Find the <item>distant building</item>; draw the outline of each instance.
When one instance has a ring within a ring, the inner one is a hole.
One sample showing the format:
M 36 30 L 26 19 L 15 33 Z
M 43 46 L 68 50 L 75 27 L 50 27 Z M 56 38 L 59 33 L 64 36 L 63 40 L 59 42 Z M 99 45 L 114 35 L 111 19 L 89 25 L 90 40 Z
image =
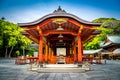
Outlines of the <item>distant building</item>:
M 103 58 L 112 59 L 120 59 L 120 35 L 107 35 L 106 40 L 103 42 L 102 42 L 100 46 L 103 48 L 103 53 L 102 51 Z

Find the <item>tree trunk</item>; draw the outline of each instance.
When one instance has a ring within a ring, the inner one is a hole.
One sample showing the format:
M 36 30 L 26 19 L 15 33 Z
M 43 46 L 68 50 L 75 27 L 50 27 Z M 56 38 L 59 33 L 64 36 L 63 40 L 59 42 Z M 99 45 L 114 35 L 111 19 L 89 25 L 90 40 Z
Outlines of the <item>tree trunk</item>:
M 13 50 L 14 46 L 12 46 L 10 51 L 9 54 L 9 58 L 11 58 L 11 54 Z
M 7 58 L 7 54 L 8 50 L 7 47 L 5 53 L 5 58 Z
M 23 56 L 25 56 L 25 49 L 23 47 Z

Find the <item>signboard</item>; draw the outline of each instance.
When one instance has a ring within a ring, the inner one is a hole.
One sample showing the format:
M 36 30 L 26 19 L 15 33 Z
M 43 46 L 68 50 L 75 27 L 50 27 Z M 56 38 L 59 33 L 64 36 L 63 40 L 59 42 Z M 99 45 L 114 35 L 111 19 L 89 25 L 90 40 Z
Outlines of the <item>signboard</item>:
M 57 57 L 58 56 L 66 56 L 66 48 L 56 48 Z

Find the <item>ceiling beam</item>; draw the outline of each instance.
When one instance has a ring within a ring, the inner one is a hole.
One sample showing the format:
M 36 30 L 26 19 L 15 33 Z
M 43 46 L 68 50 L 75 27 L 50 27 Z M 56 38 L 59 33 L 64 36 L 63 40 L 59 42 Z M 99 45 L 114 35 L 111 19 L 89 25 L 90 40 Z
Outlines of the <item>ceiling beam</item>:
M 73 39 L 67 38 L 61 38 L 55 37 L 57 38 L 52 38 L 49 40 L 71 40 Z
M 51 22 L 53 21 L 50 19 L 49 19 L 45 21 L 39 24 L 38 24 L 40 28 L 46 25 Z
M 74 36 L 77 36 L 77 33 L 75 31 L 71 30 L 51 30 L 43 32 L 43 36 L 48 36 L 52 34 L 70 34 Z

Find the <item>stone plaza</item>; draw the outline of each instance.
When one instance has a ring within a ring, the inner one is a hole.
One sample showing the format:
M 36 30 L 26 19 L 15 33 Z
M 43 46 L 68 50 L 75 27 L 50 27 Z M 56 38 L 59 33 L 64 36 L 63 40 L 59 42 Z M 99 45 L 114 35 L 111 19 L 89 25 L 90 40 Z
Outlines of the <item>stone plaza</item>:
M 48 73 L 44 73 L 33 71 L 28 70 L 28 68 L 29 64 L 21 65 L 16 65 L 15 63 L 15 59 L 5 59 L 1 58 L 0 61 L 0 80 L 120 80 L 120 60 L 107 60 L 105 65 L 103 60 L 102 63 L 103 64 L 92 64 L 91 66 L 92 70 L 90 71 L 83 72 L 77 73 L 79 72 L 74 73 L 72 72 L 66 73 L 58 72 L 60 73 L 55 72 L 54 74 L 54 72 Z

